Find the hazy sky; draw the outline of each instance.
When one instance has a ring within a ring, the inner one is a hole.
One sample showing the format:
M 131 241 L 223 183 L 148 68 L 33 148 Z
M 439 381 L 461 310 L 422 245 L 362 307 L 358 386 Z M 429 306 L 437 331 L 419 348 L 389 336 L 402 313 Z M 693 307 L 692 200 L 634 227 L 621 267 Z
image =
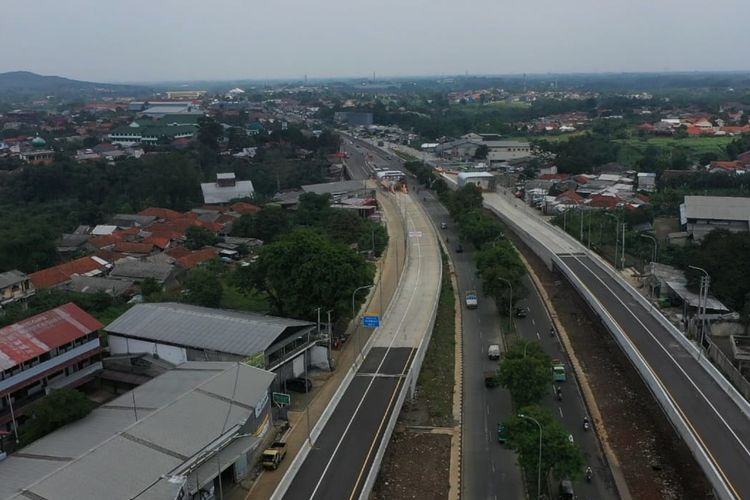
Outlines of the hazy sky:
M 24 70 L 96 81 L 143 81 L 200 79 L 282 78 L 385 75 L 488 74 L 566 72 L 716 70 L 750 70 L 749 34 L 750 0 L 268 0 L 124 0 L 1 0 L 0 5 L 0 71 Z

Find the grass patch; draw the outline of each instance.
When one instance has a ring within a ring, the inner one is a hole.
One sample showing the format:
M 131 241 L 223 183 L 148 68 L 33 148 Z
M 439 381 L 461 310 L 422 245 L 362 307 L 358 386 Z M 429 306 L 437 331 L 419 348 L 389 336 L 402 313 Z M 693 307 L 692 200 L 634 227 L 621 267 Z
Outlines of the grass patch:
M 452 411 L 454 382 L 455 358 L 455 299 L 446 257 L 441 250 L 442 264 L 443 268 L 441 290 L 431 339 L 427 350 L 418 381 L 418 397 L 419 403 L 427 408 L 429 415 L 429 425 L 436 426 L 450 426 L 454 424 Z
M 420 161 L 422 160 L 418 158 L 411 155 L 398 150 L 393 149 L 395 150 L 392 150 L 395 154 L 401 158 L 406 161 Z
M 234 286 L 225 283 L 221 303 L 221 308 L 228 309 L 261 313 L 266 314 L 270 309 L 266 294 L 254 290 L 250 293 L 245 293 Z

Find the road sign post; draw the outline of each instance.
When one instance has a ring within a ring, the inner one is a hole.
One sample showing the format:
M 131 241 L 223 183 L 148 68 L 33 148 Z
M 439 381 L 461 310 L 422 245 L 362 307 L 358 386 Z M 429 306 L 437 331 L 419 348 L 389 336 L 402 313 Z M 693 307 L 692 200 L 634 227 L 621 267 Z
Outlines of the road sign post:
M 284 393 L 272 392 L 272 399 L 273 403 L 280 407 L 289 406 L 291 403 L 291 395 Z
M 362 318 L 362 325 L 367 328 L 378 328 L 380 325 L 380 318 L 378 315 L 374 315 L 364 315 Z

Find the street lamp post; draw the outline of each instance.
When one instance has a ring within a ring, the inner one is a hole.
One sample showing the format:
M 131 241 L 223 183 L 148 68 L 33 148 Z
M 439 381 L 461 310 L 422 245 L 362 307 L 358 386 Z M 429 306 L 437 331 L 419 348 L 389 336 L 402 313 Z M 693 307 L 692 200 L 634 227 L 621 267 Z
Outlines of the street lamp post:
M 655 237 L 651 235 L 641 233 L 640 236 L 644 238 L 650 239 L 653 243 L 652 257 L 651 262 L 651 296 L 654 297 L 654 266 L 656 261 L 657 253 L 658 243 Z
M 496 278 L 504 282 L 508 285 L 510 291 L 509 302 L 509 331 L 512 331 L 513 327 L 512 317 L 512 313 L 513 299 L 512 301 L 513 294 L 512 285 L 510 281 L 507 279 L 499 276 Z
M 701 277 L 701 284 L 699 296 L 699 306 L 698 311 L 701 322 L 698 351 L 698 358 L 699 360 L 703 349 L 703 343 L 705 334 L 706 322 L 705 318 L 708 293 L 710 281 L 710 276 L 706 270 L 696 266 L 688 265 L 689 268 L 702 272 L 704 276 Z
M 618 262 L 619 239 L 619 228 L 620 226 L 619 219 L 616 215 L 609 213 L 605 213 L 609 217 L 614 217 L 616 224 L 616 233 L 615 246 L 614 265 L 615 269 L 618 269 L 618 265 L 617 260 Z
M 354 301 L 356 293 L 361 290 L 373 288 L 375 285 L 365 285 L 357 288 L 353 291 L 352 296 L 352 319 L 356 319 L 355 307 L 355 303 Z M 356 341 L 357 337 L 357 330 L 359 326 L 357 320 L 357 324 L 354 331 L 353 335 Z M 361 352 L 357 343 L 355 342 L 355 348 L 357 352 L 356 356 L 358 356 Z
M 530 420 L 534 422 L 538 426 L 539 430 L 539 442 L 538 465 L 538 470 L 537 493 L 537 498 L 541 498 L 541 470 L 542 448 L 542 433 L 543 433 L 541 424 L 534 418 L 523 414 L 518 414 L 519 418 Z

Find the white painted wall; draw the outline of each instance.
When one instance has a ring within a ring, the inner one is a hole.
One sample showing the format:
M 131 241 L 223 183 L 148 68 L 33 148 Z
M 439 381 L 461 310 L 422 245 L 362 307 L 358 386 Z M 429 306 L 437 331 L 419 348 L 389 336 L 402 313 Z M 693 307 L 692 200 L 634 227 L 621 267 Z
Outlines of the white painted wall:
M 161 344 L 154 342 L 131 339 L 110 334 L 108 337 L 109 346 L 112 354 L 137 354 L 141 353 L 156 354 L 162 359 L 173 364 L 180 364 L 187 361 L 187 354 L 186 349 L 180 347 Z

